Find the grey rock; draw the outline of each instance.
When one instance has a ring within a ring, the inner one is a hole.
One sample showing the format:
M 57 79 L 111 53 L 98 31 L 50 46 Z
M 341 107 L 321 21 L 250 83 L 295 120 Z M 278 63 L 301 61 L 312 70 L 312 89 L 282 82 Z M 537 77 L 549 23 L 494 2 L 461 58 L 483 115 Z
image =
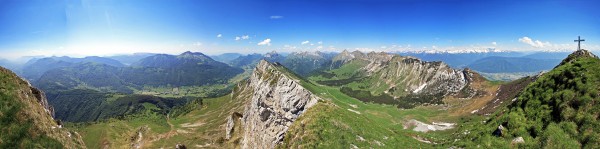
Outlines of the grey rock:
M 524 141 L 523 137 L 516 137 L 518 138 L 514 138 L 511 142 L 513 144 L 525 143 L 525 139 Z
M 242 116 L 242 114 L 235 112 L 234 112 L 227 118 L 226 129 L 226 135 L 225 139 L 229 140 L 232 137 L 235 130 L 235 122 L 239 120 Z
M 246 84 L 244 88 L 253 90 L 250 101 L 245 104 L 245 108 L 241 122 L 243 131 L 243 138 L 240 144 L 242 148 L 273 148 L 282 141 L 285 133 L 291 124 L 304 112 L 309 108 L 317 103 L 321 99 L 300 85 L 299 80 L 287 73 L 280 71 L 280 67 L 269 63 L 264 60 L 261 60 Z M 234 127 L 229 125 L 229 119 L 233 122 L 234 118 L 229 117 L 227 128 Z

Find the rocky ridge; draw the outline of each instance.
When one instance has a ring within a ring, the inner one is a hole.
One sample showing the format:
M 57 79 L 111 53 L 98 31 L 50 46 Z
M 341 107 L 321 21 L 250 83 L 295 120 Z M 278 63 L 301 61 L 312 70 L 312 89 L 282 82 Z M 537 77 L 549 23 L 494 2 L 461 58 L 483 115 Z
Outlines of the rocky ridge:
M 344 64 L 354 60 L 360 60 L 368 62 L 359 71 L 363 73 L 368 79 L 375 80 L 375 83 L 369 87 L 371 90 L 379 88 L 387 88 L 384 92 L 396 97 L 404 96 L 408 94 L 446 95 L 457 93 L 465 88 L 468 84 L 475 72 L 466 69 L 462 70 L 454 69 L 442 62 L 431 62 L 423 61 L 417 58 L 409 56 L 403 56 L 381 52 L 372 52 L 365 54 L 359 51 L 350 52 L 344 51 L 333 59 L 333 64 Z
M 247 90 L 251 90 L 251 96 L 237 95 L 233 99 L 244 98 L 251 98 L 245 105 L 245 109 L 241 117 L 242 140 L 240 144 L 242 148 L 273 148 L 283 140 L 284 135 L 291 124 L 304 112 L 309 108 L 317 103 L 320 98 L 301 86 L 299 79 L 289 72 L 278 63 L 272 64 L 262 59 L 256 67 L 250 78 L 245 83 L 243 88 Z M 241 116 L 232 114 L 226 128 L 233 128 L 234 120 Z M 231 129 L 225 131 L 231 132 Z M 243 93 L 244 91 L 238 91 Z

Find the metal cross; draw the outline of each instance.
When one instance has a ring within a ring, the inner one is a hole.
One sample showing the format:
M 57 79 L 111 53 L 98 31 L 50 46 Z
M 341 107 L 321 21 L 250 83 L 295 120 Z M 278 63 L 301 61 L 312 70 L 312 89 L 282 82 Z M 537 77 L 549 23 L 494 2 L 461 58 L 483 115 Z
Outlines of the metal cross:
M 580 36 L 578 36 L 578 40 L 574 40 L 574 42 L 578 42 L 578 50 L 580 50 L 580 42 L 585 41 L 585 40 L 580 38 Z

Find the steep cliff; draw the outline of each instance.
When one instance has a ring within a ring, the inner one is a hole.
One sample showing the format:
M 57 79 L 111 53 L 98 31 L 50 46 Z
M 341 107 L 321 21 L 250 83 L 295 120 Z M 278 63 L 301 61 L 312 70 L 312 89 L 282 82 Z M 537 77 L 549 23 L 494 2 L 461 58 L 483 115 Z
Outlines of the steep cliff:
M 233 93 L 234 99 L 241 100 L 249 98 L 245 105 L 244 111 L 241 117 L 241 131 L 242 140 L 240 144 L 242 148 L 273 148 L 283 140 L 284 135 L 291 124 L 309 108 L 317 103 L 321 99 L 300 85 L 300 79 L 278 63 L 272 64 L 262 59 L 256 67 L 251 77 L 241 86 L 242 90 L 237 93 Z M 234 120 L 241 116 L 233 114 L 228 118 L 227 131 L 229 136 L 234 124 Z
M 0 148 L 86 148 L 78 133 L 62 128 L 61 124 L 53 119 L 53 109 L 48 103 L 43 92 L 33 87 L 26 81 L 20 78 L 11 71 L 1 67 L 0 68 Z

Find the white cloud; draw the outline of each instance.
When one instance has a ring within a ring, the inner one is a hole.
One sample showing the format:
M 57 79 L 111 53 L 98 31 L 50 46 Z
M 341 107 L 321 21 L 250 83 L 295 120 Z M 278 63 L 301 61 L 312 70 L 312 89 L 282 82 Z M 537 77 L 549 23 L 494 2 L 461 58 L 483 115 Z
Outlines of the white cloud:
M 320 45 L 324 43 L 321 41 L 318 42 L 319 46 Z
M 217 38 L 221 38 L 222 36 L 222 34 L 218 34 L 217 37 Z
M 520 42 L 531 45 L 532 46 L 538 48 L 542 48 L 550 46 L 552 46 L 552 44 L 548 42 L 544 42 L 537 40 L 534 41 L 534 40 L 528 37 L 521 37 L 523 38 L 519 38 L 519 42 Z
M 241 36 L 236 36 L 235 39 L 236 41 L 241 40 L 245 40 L 250 39 L 249 35 L 242 35 L 244 36 L 239 37 Z
M 323 46 L 318 46 L 317 49 L 323 49 Z
M 492 42 L 491 44 L 495 46 L 497 45 L 497 42 Z
M 304 45 L 309 43 L 309 41 L 305 41 L 301 42 L 301 45 Z
M 270 46 L 271 44 L 271 40 L 272 39 L 268 38 L 264 40 L 263 41 L 258 43 L 257 45 L 261 46 L 264 45 Z
M 286 45 L 288 44 L 284 45 L 284 48 L 287 49 L 297 49 L 297 47 L 296 46 Z
M 282 19 L 283 17 L 284 16 L 273 15 L 275 16 L 270 16 L 270 19 Z
M 201 42 L 197 42 L 192 45 L 196 46 L 201 46 L 203 44 Z

